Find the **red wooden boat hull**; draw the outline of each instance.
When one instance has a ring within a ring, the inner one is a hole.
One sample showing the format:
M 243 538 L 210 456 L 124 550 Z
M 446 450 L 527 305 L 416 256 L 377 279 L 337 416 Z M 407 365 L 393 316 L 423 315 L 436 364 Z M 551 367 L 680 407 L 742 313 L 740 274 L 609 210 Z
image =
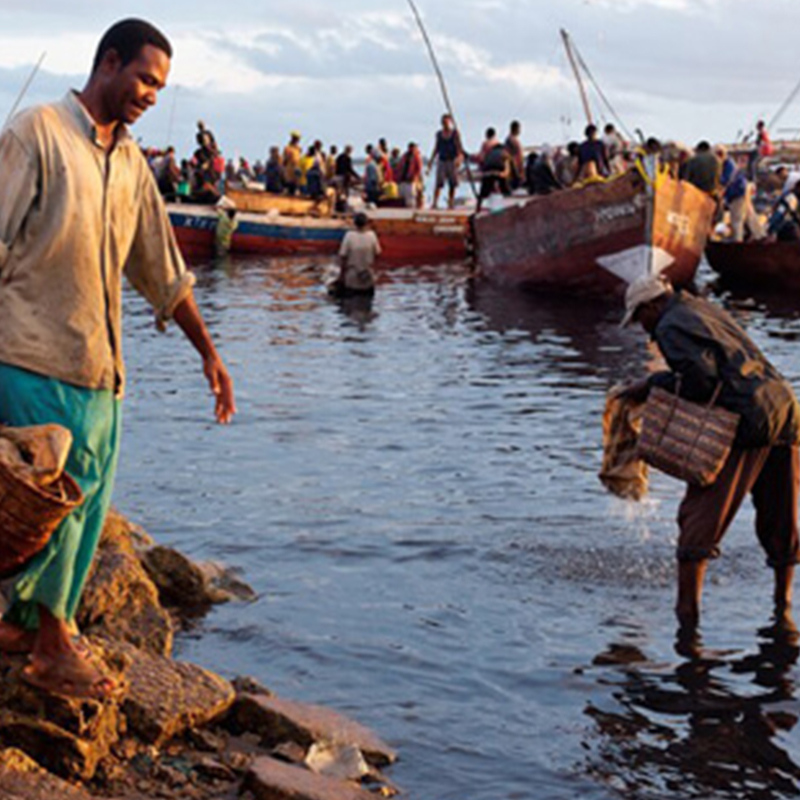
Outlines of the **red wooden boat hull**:
M 481 276 L 498 284 L 526 288 L 601 293 L 621 293 L 626 285 L 623 277 L 600 265 L 610 263 L 621 273 L 630 272 L 633 277 L 639 261 L 644 272 L 645 262 L 654 257 L 660 263 L 670 263 L 663 271 L 677 286 L 691 282 L 703 252 L 714 211 L 714 202 L 690 184 L 661 177 L 657 188 L 650 187 L 637 171 L 630 171 L 615 180 L 526 199 L 498 211 L 482 213 L 474 219 L 474 236 L 477 266 Z
M 800 289 L 800 242 L 748 242 L 744 243 L 711 241 L 706 245 L 706 255 L 710 265 L 725 281 L 754 289 L 783 289 L 796 290 Z
M 465 259 L 467 255 L 468 214 L 449 214 L 442 212 L 387 211 L 370 213 L 371 224 L 379 237 L 382 249 L 381 262 L 388 264 L 429 263 Z M 243 212 L 239 217 L 239 225 L 232 238 L 231 252 L 269 256 L 336 256 L 345 233 L 352 225 L 341 219 L 290 218 Z M 178 244 L 185 256 L 197 258 L 213 255 L 217 214 L 213 208 L 177 204 L 167 207 Z

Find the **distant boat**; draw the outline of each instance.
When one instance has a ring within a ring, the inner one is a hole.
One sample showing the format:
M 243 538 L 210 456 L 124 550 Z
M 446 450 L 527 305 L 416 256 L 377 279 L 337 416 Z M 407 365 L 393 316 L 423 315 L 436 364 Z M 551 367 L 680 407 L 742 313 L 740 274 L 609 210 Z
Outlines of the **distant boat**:
M 691 282 L 703 253 L 716 205 L 707 195 L 688 183 L 661 174 L 653 183 L 638 170 L 633 169 L 615 179 L 578 188 L 560 190 L 551 194 L 510 200 L 499 210 L 482 212 L 474 218 L 473 228 L 475 255 L 479 276 L 498 284 L 525 288 L 594 293 L 622 293 L 627 282 L 647 272 L 665 273 L 678 287 Z
M 383 253 L 380 261 L 395 263 L 438 263 L 443 261 L 462 260 L 467 257 L 468 222 L 470 211 L 427 211 L 411 209 L 374 209 L 366 212 L 380 240 Z M 289 216 L 272 211 L 268 213 L 242 212 L 238 214 L 239 223 L 231 242 L 231 253 L 251 253 L 269 256 L 317 255 L 335 255 L 345 234 L 353 225 L 342 217 L 317 218 L 308 216 Z M 168 212 L 180 248 L 188 257 L 205 257 L 213 254 L 217 214 L 215 207 L 184 204 L 167 204 Z
M 800 242 L 765 241 L 741 242 L 709 241 L 706 247 L 706 255 L 710 265 L 726 282 L 753 289 L 786 289 L 794 291 L 800 289 Z

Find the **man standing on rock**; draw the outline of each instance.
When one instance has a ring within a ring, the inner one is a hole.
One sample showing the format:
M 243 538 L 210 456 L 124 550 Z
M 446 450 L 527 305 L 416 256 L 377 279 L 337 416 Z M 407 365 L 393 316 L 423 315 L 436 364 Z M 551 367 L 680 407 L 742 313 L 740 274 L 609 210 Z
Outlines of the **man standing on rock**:
M 152 106 L 167 80 L 172 52 L 167 38 L 146 21 L 127 19 L 112 26 L 100 41 L 90 76 L 82 92 L 71 91 L 59 102 L 21 112 L 0 135 L 0 413 L 0 419 L 14 427 L 58 422 L 71 430 L 75 442 L 66 468 L 84 490 L 85 502 L 62 523 L 46 548 L 15 577 L 9 609 L 0 623 L 0 651 L 31 654 L 23 678 L 39 688 L 73 696 L 102 698 L 114 691 L 114 683 L 98 669 L 86 647 L 72 641 L 71 629 L 110 501 L 119 445 L 124 372 L 121 350 L 121 287 L 123 273 L 154 309 L 160 329 L 172 317 L 201 356 L 204 374 L 216 399 L 215 416 L 220 423 L 228 423 L 236 411 L 232 381 L 206 329 L 192 294 L 194 279 L 181 258 L 155 180 L 127 128 Z

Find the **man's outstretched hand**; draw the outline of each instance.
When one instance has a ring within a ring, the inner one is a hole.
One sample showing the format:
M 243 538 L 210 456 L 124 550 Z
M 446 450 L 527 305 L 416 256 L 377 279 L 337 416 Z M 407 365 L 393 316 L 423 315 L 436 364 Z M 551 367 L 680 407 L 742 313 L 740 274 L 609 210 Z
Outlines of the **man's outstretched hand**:
M 211 339 L 191 291 L 174 310 L 174 318 L 176 322 L 202 358 L 203 370 L 210 388 L 216 399 L 215 406 L 215 417 L 220 424 L 228 424 L 236 412 L 233 387 L 233 382 Z
M 217 421 L 221 424 L 229 424 L 237 410 L 234 397 L 233 381 L 220 357 L 216 354 L 203 359 L 203 369 L 210 388 L 215 397 L 215 414 Z

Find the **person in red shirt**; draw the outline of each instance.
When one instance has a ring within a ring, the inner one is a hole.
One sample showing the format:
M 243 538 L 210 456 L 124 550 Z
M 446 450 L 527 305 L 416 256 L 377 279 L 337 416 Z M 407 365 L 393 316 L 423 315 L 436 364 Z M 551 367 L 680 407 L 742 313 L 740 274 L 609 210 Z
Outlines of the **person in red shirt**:
M 756 125 L 755 146 L 753 150 L 749 153 L 748 171 L 750 180 L 754 182 L 756 181 L 759 164 L 763 158 L 773 155 L 774 150 L 769 133 L 763 120 L 759 120 Z
M 380 168 L 382 172 L 384 184 L 387 183 L 395 182 L 395 178 L 389 157 L 388 143 L 385 138 L 380 138 L 377 150 L 375 154 L 378 159 Z
M 407 207 L 421 208 L 423 199 L 422 188 L 423 160 L 418 145 L 414 142 L 410 142 L 406 152 L 399 161 L 396 178 L 398 185 L 399 192 Z

